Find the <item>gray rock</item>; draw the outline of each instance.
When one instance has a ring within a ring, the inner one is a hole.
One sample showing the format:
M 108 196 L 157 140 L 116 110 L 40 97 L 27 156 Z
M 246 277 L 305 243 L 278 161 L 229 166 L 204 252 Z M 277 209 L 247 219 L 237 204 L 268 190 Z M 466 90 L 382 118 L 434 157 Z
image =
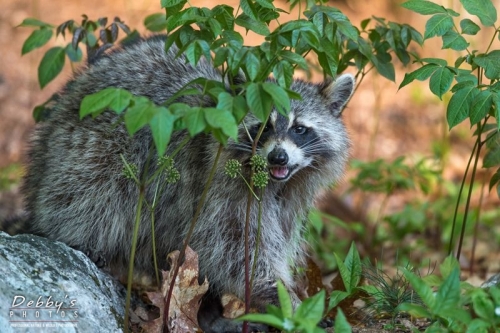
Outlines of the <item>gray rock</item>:
M 480 286 L 483 288 L 498 287 L 500 287 L 500 273 L 498 273 L 492 276 Z
M 125 293 L 124 287 L 96 267 L 83 253 L 74 250 L 62 243 L 31 235 L 20 235 L 12 237 L 0 231 L 0 332 L 8 332 L 121 332 L 123 328 Z

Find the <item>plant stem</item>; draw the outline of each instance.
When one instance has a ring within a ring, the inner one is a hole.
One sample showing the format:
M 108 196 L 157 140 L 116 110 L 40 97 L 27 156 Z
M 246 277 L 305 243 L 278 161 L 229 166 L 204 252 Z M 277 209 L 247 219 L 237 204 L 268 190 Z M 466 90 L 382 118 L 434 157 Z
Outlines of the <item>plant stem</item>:
M 132 288 L 134 263 L 138 237 L 138 232 L 140 224 L 140 220 L 143 202 L 144 202 L 145 191 L 144 186 L 140 186 L 139 191 L 139 196 L 138 205 L 136 211 L 133 234 L 132 243 L 130 254 L 129 269 L 127 279 L 127 289 L 125 311 L 125 315 L 124 322 L 125 332 L 128 333 L 129 318 Z
M 257 245 L 260 243 L 260 239 L 262 211 L 262 202 L 260 199 L 258 202 L 258 225 L 257 230 L 256 243 Z M 254 278 L 255 274 L 258 255 L 259 251 L 258 252 L 259 247 L 260 246 L 255 246 L 254 256 L 254 260 L 252 266 L 251 276 L 250 281 L 250 287 L 254 286 L 253 285 Z M 261 199 L 263 196 L 263 190 L 261 190 L 260 197 Z
M 174 286 L 175 280 L 178 274 L 180 266 L 185 256 L 185 252 L 197 221 L 205 202 L 207 198 L 208 191 L 212 182 L 216 172 L 219 159 L 223 148 L 223 144 L 220 144 L 213 164 L 209 175 L 192 220 L 177 261 L 177 264 L 174 270 L 166 299 L 165 310 L 164 309 L 163 320 L 164 330 L 168 329 L 167 325 L 171 299 Z
M 474 146 L 472 151 L 464 173 L 459 191 L 455 207 L 453 220 L 451 233 L 450 234 L 450 238 L 448 250 L 448 254 L 451 255 L 453 252 L 453 241 L 456 223 L 460 201 L 465 184 L 467 175 L 473 158 L 477 147 L 478 147 L 478 142 L 476 142 Z
M 250 221 L 251 207 L 253 199 L 253 191 L 254 183 L 253 179 L 254 171 L 252 167 L 250 174 L 249 190 L 247 198 L 246 216 L 245 223 L 244 239 L 245 253 L 245 314 L 249 314 L 250 306 L 251 291 L 250 284 L 250 265 L 249 261 L 250 255 L 249 243 L 250 225 Z M 252 155 L 253 157 L 256 153 L 258 141 L 266 125 L 267 121 L 262 123 L 252 145 Z M 244 321 L 243 324 L 243 332 L 246 333 L 248 332 L 248 322 Z M 256 243 L 255 245 L 256 247 L 260 244 Z
M 461 250 L 463 243 L 463 241 L 468 214 L 470 206 L 470 202 L 474 183 L 476 172 L 482 146 L 481 141 L 481 136 L 483 128 L 486 123 L 487 119 L 485 119 L 484 123 L 481 127 L 481 124 L 478 124 L 478 131 L 476 143 L 477 145 L 477 149 L 471 177 L 470 184 L 465 209 L 461 232 L 456 257 L 458 261 L 460 258 Z
M 471 262 L 470 269 L 470 273 L 471 277 L 474 272 L 475 253 L 477 242 L 478 232 L 480 220 L 481 212 L 481 207 L 483 202 L 484 196 L 484 187 L 486 183 L 484 178 L 482 184 L 479 202 L 478 206 L 476 210 L 476 219 L 474 229 L 473 241 L 470 260 Z

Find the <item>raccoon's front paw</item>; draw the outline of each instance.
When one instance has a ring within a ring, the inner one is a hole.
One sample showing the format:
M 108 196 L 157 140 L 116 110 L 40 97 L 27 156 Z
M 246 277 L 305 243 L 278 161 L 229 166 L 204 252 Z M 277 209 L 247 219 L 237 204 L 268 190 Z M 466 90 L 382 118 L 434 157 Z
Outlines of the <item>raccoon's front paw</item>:
M 218 317 L 217 319 L 213 320 L 208 323 L 203 320 L 203 314 L 201 318 L 199 314 L 198 319 L 200 326 L 203 330 L 204 333 L 241 333 L 243 330 L 243 322 L 239 322 L 234 320 L 223 317 Z M 253 323 L 248 323 L 248 331 L 254 333 L 268 332 L 268 328 L 266 325 Z
M 74 249 L 84 253 L 99 269 L 105 268 L 107 263 L 104 256 L 101 252 L 93 250 L 87 249 L 89 248 L 84 248 L 76 246 L 73 246 Z
M 277 283 L 274 281 L 261 281 L 260 283 L 256 283 L 252 295 L 253 300 L 258 304 L 258 310 L 264 313 L 268 303 L 279 306 L 279 301 L 277 289 Z M 292 305 L 295 310 L 301 302 L 299 298 L 295 292 L 291 288 L 287 288 L 292 304 Z

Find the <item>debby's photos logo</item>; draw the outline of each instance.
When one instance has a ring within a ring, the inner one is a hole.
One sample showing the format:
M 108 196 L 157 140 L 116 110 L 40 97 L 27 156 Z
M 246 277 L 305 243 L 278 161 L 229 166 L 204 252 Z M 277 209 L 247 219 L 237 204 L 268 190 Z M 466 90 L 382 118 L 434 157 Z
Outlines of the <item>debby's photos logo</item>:
M 78 312 L 77 301 L 74 299 L 70 299 L 67 294 L 63 299 L 57 299 L 51 296 L 41 296 L 31 299 L 21 295 L 16 295 L 13 298 L 9 312 L 9 322 L 12 327 L 65 327 L 76 326 L 78 321 Z

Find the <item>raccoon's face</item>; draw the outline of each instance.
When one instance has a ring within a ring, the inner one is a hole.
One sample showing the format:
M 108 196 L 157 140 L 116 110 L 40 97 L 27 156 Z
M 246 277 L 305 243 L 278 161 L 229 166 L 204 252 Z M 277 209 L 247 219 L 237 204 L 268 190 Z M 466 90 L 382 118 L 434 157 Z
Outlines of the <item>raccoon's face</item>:
M 277 181 L 286 181 L 299 170 L 311 165 L 314 158 L 313 154 L 317 154 L 321 149 L 318 150 L 320 141 L 317 133 L 312 126 L 305 121 L 299 118 L 295 119 L 292 114 L 288 118 L 274 111 L 270 117 L 259 140 L 259 154 L 267 160 L 269 170 L 269 174 L 272 180 Z M 250 131 L 251 136 L 255 136 L 260 126 L 258 123 Z
M 317 170 L 334 166 L 342 170 L 347 159 L 349 143 L 346 131 L 340 116 L 353 91 L 354 85 L 354 78 L 347 74 L 321 84 L 313 84 L 300 81 L 295 81 L 290 88 L 302 95 L 302 100 L 294 100 L 291 104 L 291 110 L 288 116 L 284 116 L 275 110 L 271 112 L 269 119 L 258 141 L 258 154 L 267 160 L 270 178 L 277 182 L 285 182 L 298 172 L 306 168 L 311 168 Z M 245 119 L 245 125 L 240 129 L 239 142 L 233 144 L 235 158 L 239 158 L 246 164 L 251 156 L 251 146 L 262 124 L 252 114 Z

